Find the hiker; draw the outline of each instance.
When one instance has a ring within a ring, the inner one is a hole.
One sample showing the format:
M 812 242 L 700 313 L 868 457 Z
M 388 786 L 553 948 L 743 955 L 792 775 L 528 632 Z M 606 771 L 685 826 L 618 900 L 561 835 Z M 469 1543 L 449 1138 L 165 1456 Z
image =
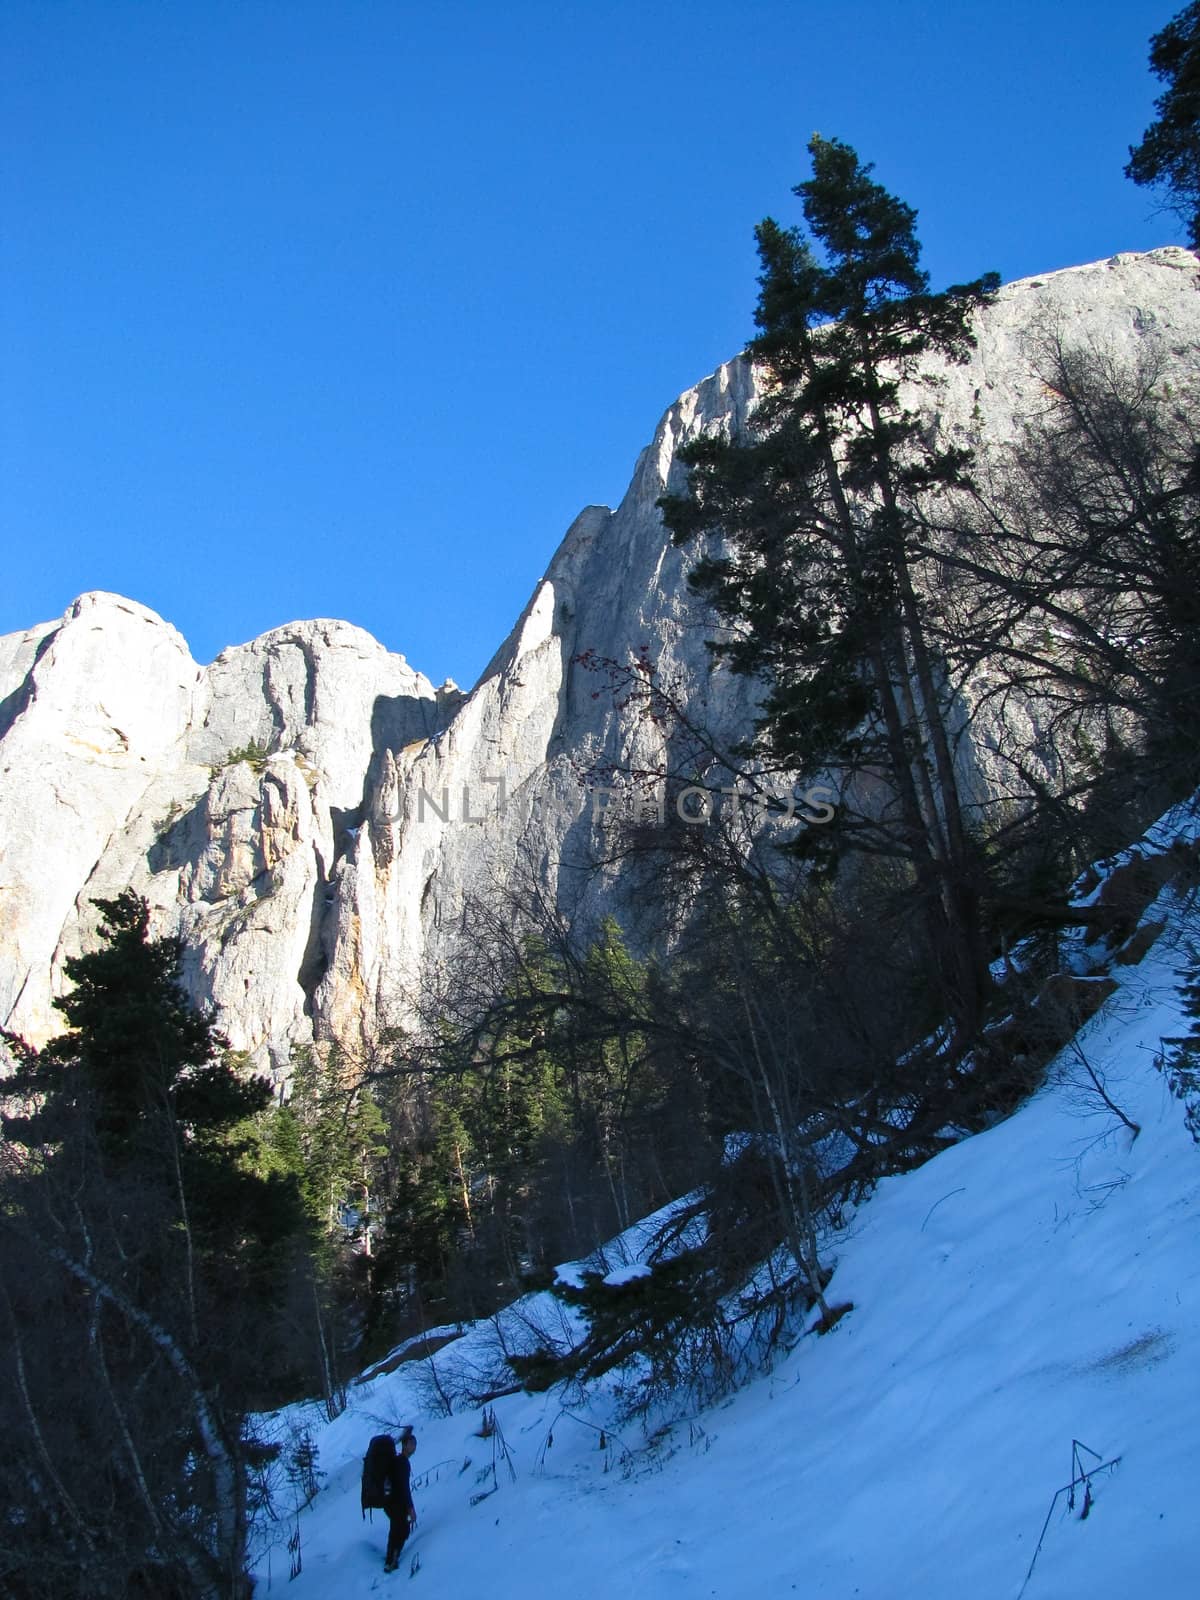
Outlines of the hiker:
M 418 1521 L 412 1498 L 410 1459 L 416 1448 L 416 1439 L 411 1430 L 406 1430 L 401 1439 L 401 1447 L 393 1468 L 383 1506 L 389 1521 L 389 1532 L 385 1559 L 384 1572 L 391 1572 L 397 1569 L 400 1554 L 412 1527 Z

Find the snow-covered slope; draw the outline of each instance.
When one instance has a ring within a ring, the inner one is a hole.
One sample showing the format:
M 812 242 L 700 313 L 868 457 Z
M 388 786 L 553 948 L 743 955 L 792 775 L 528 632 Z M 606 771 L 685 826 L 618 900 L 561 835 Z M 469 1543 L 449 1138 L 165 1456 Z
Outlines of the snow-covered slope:
M 428 1418 L 429 1364 L 417 1360 L 353 1388 L 350 1409 L 327 1427 L 301 1407 L 273 1419 L 281 1430 L 311 1427 L 326 1478 L 311 1508 L 279 1522 L 258 1567 L 264 1588 L 287 1587 L 289 1600 L 354 1600 L 378 1591 L 460 1597 L 777 1596 L 1013 1600 L 1023 1591 L 1033 1600 L 1188 1600 L 1200 1590 L 1200 1382 L 1200 1153 L 1154 1060 L 1161 1038 L 1182 1032 L 1175 980 L 1189 937 L 1187 909 L 1167 890 L 1145 920 L 1168 916 L 1168 927 L 1140 965 L 1113 969 L 1120 987 L 1051 1069 L 1046 1086 L 1012 1119 L 881 1185 L 829 1247 L 838 1264 L 829 1296 L 856 1306 L 827 1337 L 805 1336 L 772 1370 L 714 1409 L 681 1420 L 655 1437 L 613 1423 L 613 1395 L 603 1388 L 565 1413 L 556 1393 L 496 1400 L 497 1436 L 478 1438 L 479 1412 Z M 413 1472 L 420 1523 L 395 1576 L 382 1574 L 386 1521 L 362 1522 L 358 1505 L 360 1456 L 370 1435 L 408 1421 L 420 1434 Z M 1094 1478 L 1088 1517 L 1055 1493 L 1071 1479 L 1074 1440 L 1087 1468 L 1120 1458 Z M 483 1324 L 433 1358 L 440 1369 L 483 1356 L 494 1334 Z M 1079 1049 L 1141 1132 L 1135 1139 L 1089 1088 Z M 285 1540 L 298 1529 L 302 1570 L 291 1585 Z M 494 1453 L 505 1440 L 515 1476 Z

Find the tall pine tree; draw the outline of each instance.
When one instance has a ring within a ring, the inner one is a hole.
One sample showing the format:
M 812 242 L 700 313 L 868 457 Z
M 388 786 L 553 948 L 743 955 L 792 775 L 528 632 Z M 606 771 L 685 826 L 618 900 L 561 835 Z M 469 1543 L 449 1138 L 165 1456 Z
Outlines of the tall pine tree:
M 1168 205 L 1186 221 L 1189 246 L 1200 249 L 1200 2 L 1185 6 L 1151 41 L 1150 60 L 1151 72 L 1168 86 L 1154 104 L 1158 114 L 1137 147 L 1132 147 L 1125 172 L 1136 184 L 1162 188 L 1168 197 Z
M 0 1429 L 8 1443 L 0 1469 L 0 1496 L 11 1512 L 0 1529 L 0 1587 L 41 1594 L 39 1573 L 66 1571 L 93 1597 L 243 1595 L 247 1538 L 245 1412 L 274 1397 L 279 1358 L 274 1315 L 289 1245 L 305 1228 L 296 1185 L 285 1176 L 258 1177 L 248 1168 L 237 1130 L 271 1098 L 268 1084 L 240 1075 L 224 1056 L 224 1041 L 190 1004 L 179 982 L 181 947 L 176 939 L 151 940 L 146 903 L 127 893 L 102 903 L 101 948 L 66 963 L 72 990 L 57 1003 L 70 1028 L 39 1053 L 8 1037 L 18 1070 L 5 1082 L 4 1161 L 0 1167 Z
M 744 438 L 704 437 L 684 449 L 688 492 L 664 497 L 660 505 L 677 544 L 708 534 L 720 543 L 694 567 L 690 583 L 712 605 L 728 631 L 712 648 L 738 672 L 763 678 L 766 692 L 754 752 L 782 770 L 835 773 L 843 790 L 840 824 L 823 835 L 836 846 L 890 856 L 907 863 L 919 892 L 927 957 L 938 980 L 938 1002 L 953 1017 L 959 1042 L 969 1041 L 979 1026 L 987 989 L 987 964 L 980 927 L 980 861 L 965 822 L 948 727 L 948 694 L 927 631 L 914 551 L 924 496 L 965 482 L 970 460 L 932 437 L 911 396 L 926 383 L 929 360 L 962 361 L 972 348 L 971 317 L 997 287 L 994 274 L 933 294 L 920 263 L 914 211 L 875 182 L 849 145 L 813 136 L 811 178 L 797 187 L 808 228 L 785 228 L 767 218 L 756 231 L 762 270 L 754 339 L 747 349 L 766 382 Z M 855 792 L 871 793 L 854 815 Z

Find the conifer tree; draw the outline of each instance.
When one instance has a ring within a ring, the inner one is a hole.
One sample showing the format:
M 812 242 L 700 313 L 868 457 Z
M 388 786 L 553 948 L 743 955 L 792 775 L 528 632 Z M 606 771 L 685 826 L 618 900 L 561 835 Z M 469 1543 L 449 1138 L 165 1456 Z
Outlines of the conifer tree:
M 18 1070 L 5 1082 L 4 1159 L 0 1166 L 0 1426 L 10 1446 L 0 1467 L 0 1497 L 11 1513 L 0 1521 L 0 1569 L 7 1573 L 69 1570 L 96 1600 L 138 1593 L 242 1596 L 247 1534 L 246 1466 L 243 1439 L 246 1412 L 274 1396 L 279 1355 L 273 1320 L 288 1243 L 304 1233 L 295 1182 L 283 1175 L 257 1176 L 248 1165 L 247 1120 L 270 1099 L 269 1085 L 239 1074 L 210 1022 L 191 1007 L 179 981 L 180 943 L 150 938 L 147 905 L 127 894 L 102 903 L 101 947 L 66 963 L 72 990 L 57 1003 L 70 1028 L 40 1052 L 8 1037 Z M 89 1474 L 89 1492 L 79 1495 L 80 1470 Z
M 705 534 L 724 542 L 696 563 L 690 583 L 714 608 L 728 632 L 711 646 L 737 672 L 763 678 L 765 695 L 754 751 L 779 769 L 835 773 L 849 802 L 856 778 L 868 777 L 876 797 L 852 819 L 847 805 L 824 841 L 907 861 L 919 891 L 928 949 L 945 1004 L 963 1042 L 978 1028 L 988 982 L 979 915 L 980 861 L 964 820 L 948 726 L 948 692 L 928 635 L 913 551 L 925 496 L 967 482 L 966 453 L 933 440 L 904 386 L 925 384 L 927 359 L 963 361 L 973 345 L 971 316 L 996 290 L 994 274 L 935 294 L 920 263 L 914 210 L 877 184 L 849 145 L 813 136 L 811 178 L 797 187 L 808 229 L 786 228 L 767 218 L 756 231 L 762 270 L 751 355 L 767 383 L 744 439 L 700 438 L 681 453 L 690 473 L 687 493 L 665 496 L 660 505 L 677 544 Z
M 269 1270 L 272 1246 L 303 1229 L 294 1180 L 282 1172 L 258 1176 L 243 1159 L 248 1153 L 247 1122 L 272 1099 L 268 1081 L 239 1072 L 225 1040 L 189 1000 L 180 982 L 182 942 L 175 938 L 150 939 L 147 903 L 129 891 L 115 899 L 95 902 L 102 915 L 101 947 L 64 963 L 71 989 L 54 1003 L 69 1027 L 38 1053 L 13 1040 L 19 1065 L 5 1089 L 32 1107 L 25 1115 L 4 1117 L 5 1137 L 24 1148 L 49 1150 L 51 1163 L 79 1160 L 82 1145 L 93 1144 L 99 1177 L 105 1181 L 132 1180 L 161 1194 L 163 1228 L 183 1227 L 196 1263 L 208 1266 L 213 1294 L 249 1291 L 248 1274 Z M 230 1250 L 230 1239 L 242 1240 L 242 1250 Z
M 311 1048 L 300 1049 L 294 1056 L 290 1098 L 275 1114 L 270 1139 L 282 1148 L 294 1146 L 300 1185 L 307 1209 L 315 1225 L 328 1237 L 339 1229 L 346 1205 L 358 1212 L 360 1230 L 368 1253 L 370 1248 L 371 1200 L 377 1169 L 387 1152 L 385 1121 L 370 1088 L 358 1083 L 353 1065 L 336 1045 L 321 1060 Z
M 178 980 L 183 947 L 178 939 L 149 939 L 147 904 L 128 891 L 117 899 L 96 901 L 103 918 L 100 949 L 65 962 L 65 973 L 73 988 L 54 1002 L 69 1027 L 40 1052 L 19 1048 L 20 1068 L 7 1086 L 14 1095 L 33 1095 L 39 1106 L 29 1117 L 5 1120 L 8 1136 L 29 1143 L 58 1144 L 85 1109 L 90 1113 L 103 1158 L 117 1165 L 163 1153 L 160 1132 L 166 1117 L 180 1145 L 195 1142 L 202 1150 L 271 1100 L 267 1083 L 237 1075 L 221 1057 L 226 1044 L 207 1019 L 190 1004 Z
M 1144 134 L 1140 144 L 1130 149 L 1130 160 L 1124 171 L 1136 184 L 1162 188 L 1168 197 L 1168 205 L 1185 220 L 1189 246 L 1200 249 L 1200 2 L 1184 7 L 1151 41 L 1149 62 L 1153 74 L 1168 86 L 1155 102 L 1157 117 Z

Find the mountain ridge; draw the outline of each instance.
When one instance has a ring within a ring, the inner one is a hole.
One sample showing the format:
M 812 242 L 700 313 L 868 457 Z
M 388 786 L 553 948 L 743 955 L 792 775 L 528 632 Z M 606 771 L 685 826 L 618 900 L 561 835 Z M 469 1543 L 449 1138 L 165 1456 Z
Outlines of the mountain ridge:
M 292 1050 L 317 1038 L 365 1044 L 402 1016 L 404 993 L 428 963 L 450 961 L 466 903 L 509 882 L 518 857 L 530 858 L 545 888 L 584 915 L 595 915 L 611 888 L 573 869 L 594 848 L 598 826 L 578 775 L 600 761 L 652 770 L 662 764 L 669 736 L 603 694 L 578 658 L 588 650 L 623 661 L 642 648 L 665 678 L 679 685 L 690 716 L 730 738 L 753 717 L 753 686 L 712 665 L 703 644 L 712 624 L 687 589 L 685 556 L 667 538 L 655 502 L 681 481 L 677 449 L 700 431 L 741 428 L 758 395 L 751 366 L 738 356 L 672 402 L 643 452 L 619 507 L 586 507 L 573 522 L 516 623 L 468 695 L 450 681 L 439 688 L 355 625 L 328 618 L 285 624 L 198 666 L 179 632 L 140 603 L 94 591 L 75 600 L 60 620 L 0 638 L 0 1023 L 38 1044 L 56 1030 L 52 1001 L 63 985 L 63 962 L 94 939 L 94 900 L 132 886 L 151 903 L 155 931 L 184 938 L 189 989 L 256 1065 L 284 1073 Z M 979 345 L 966 364 L 942 372 L 930 424 L 952 436 L 1004 444 L 1041 395 L 1029 348 L 1039 326 L 1072 326 L 1127 353 L 1150 336 L 1177 350 L 1200 342 L 1197 257 L 1174 247 L 1066 269 L 1007 285 L 979 324 Z M 977 787 L 990 783 L 986 739 L 963 752 Z

